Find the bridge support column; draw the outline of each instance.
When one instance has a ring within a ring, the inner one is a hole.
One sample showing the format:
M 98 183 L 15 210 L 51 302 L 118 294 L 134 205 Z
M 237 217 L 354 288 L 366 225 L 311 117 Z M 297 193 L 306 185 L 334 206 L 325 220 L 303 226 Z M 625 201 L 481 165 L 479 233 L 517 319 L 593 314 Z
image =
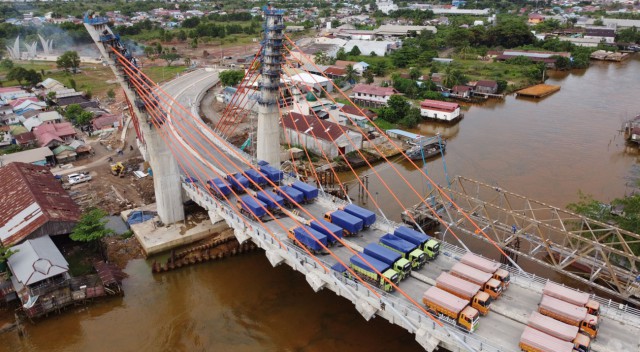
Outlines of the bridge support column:
M 158 215 L 164 224 L 172 224 L 181 221 L 185 219 L 182 197 L 181 179 L 177 162 L 170 150 L 156 129 L 147 127 L 143 129 L 149 155 L 149 161 L 152 168 L 157 209 Z
M 317 275 L 312 272 L 310 272 L 305 275 L 306 280 L 315 292 L 317 292 L 324 288 L 325 284 L 326 284 L 324 280 L 323 280 Z
M 266 256 L 269 261 L 273 267 L 275 267 L 283 262 L 284 262 L 284 258 L 273 251 L 266 250 L 265 253 Z
M 220 222 L 225 220 L 223 217 L 216 212 L 212 211 L 208 211 L 208 214 L 210 218 L 212 224 L 216 224 Z

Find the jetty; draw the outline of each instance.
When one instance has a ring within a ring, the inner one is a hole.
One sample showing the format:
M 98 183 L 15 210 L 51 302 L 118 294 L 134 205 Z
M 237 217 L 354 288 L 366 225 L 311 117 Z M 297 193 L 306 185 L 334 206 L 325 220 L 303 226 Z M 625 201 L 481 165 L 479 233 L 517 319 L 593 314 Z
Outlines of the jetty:
M 590 58 L 595 60 L 619 62 L 624 60 L 628 58 L 630 54 L 626 52 L 613 52 L 602 50 L 597 50 L 590 55 Z
M 515 95 L 519 96 L 535 98 L 541 98 L 552 94 L 560 90 L 561 87 L 556 85 L 539 84 L 534 86 L 517 91 Z

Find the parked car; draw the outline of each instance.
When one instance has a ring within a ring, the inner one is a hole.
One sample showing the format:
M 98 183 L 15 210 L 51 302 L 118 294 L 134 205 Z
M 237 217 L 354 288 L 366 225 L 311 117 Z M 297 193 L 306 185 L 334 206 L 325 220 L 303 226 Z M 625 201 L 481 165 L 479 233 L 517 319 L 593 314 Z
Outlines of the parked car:
M 68 176 L 68 183 L 72 185 L 89 181 L 93 178 L 87 173 L 74 173 L 69 175 Z

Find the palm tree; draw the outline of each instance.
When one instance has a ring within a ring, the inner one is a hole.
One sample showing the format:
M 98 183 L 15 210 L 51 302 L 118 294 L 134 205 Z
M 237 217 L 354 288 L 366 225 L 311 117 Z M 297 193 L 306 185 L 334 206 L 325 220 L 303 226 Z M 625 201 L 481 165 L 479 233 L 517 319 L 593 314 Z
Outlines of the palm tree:
M 345 80 L 346 80 L 351 84 L 357 83 L 358 82 L 360 78 L 355 70 L 352 65 L 347 65 L 345 69 Z

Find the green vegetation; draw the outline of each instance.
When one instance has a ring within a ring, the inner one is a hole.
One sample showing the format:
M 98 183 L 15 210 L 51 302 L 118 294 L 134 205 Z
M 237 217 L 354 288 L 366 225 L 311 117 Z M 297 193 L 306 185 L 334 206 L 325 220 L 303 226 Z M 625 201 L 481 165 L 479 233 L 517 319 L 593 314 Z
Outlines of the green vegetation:
M 0 264 L 5 263 L 9 258 L 11 256 L 17 252 L 17 250 L 13 250 L 7 247 L 1 246 L 0 247 Z
M 80 57 L 76 51 L 66 51 L 56 60 L 56 64 L 58 68 L 62 68 L 66 73 L 71 69 L 73 73 L 77 73 L 77 69 L 79 68 L 80 64 Z
M 593 198 L 593 196 L 579 192 L 579 202 L 567 204 L 567 209 L 571 210 L 579 214 L 604 223 L 613 224 L 625 230 L 635 233 L 640 233 L 640 195 L 636 194 L 622 198 L 617 198 L 612 201 L 610 205 L 605 204 Z M 635 242 L 628 244 L 632 252 L 636 255 L 640 256 L 640 243 Z M 614 214 L 611 210 L 615 208 L 623 209 L 621 214 Z M 621 245 L 616 244 L 614 247 L 621 249 Z M 618 241 L 614 237 L 610 241 Z M 627 241 L 632 238 L 626 236 Z
M 234 86 L 239 83 L 240 83 L 243 78 L 244 78 L 245 72 L 242 70 L 225 70 L 219 74 L 219 78 L 223 86 Z
M 108 214 L 103 210 L 98 208 L 94 208 L 87 211 L 83 214 L 70 235 L 70 239 L 74 241 L 90 243 L 97 246 L 102 238 L 113 233 L 113 231 L 105 227 L 106 220 L 101 220 Z
M 408 128 L 415 127 L 421 119 L 420 111 L 418 108 L 412 107 L 407 99 L 400 95 L 392 95 L 387 102 L 387 107 L 378 108 L 378 118 L 391 123 L 397 123 Z
M 76 104 L 70 104 L 66 109 L 65 113 L 65 117 L 75 125 L 78 126 L 82 126 L 90 123 L 93 117 L 92 113 L 84 110 L 80 105 Z
M 172 78 L 186 69 L 186 66 L 180 65 L 175 65 L 173 66 L 153 66 L 143 67 L 142 70 L 150 79 L 157 83 L 159 83 Z

